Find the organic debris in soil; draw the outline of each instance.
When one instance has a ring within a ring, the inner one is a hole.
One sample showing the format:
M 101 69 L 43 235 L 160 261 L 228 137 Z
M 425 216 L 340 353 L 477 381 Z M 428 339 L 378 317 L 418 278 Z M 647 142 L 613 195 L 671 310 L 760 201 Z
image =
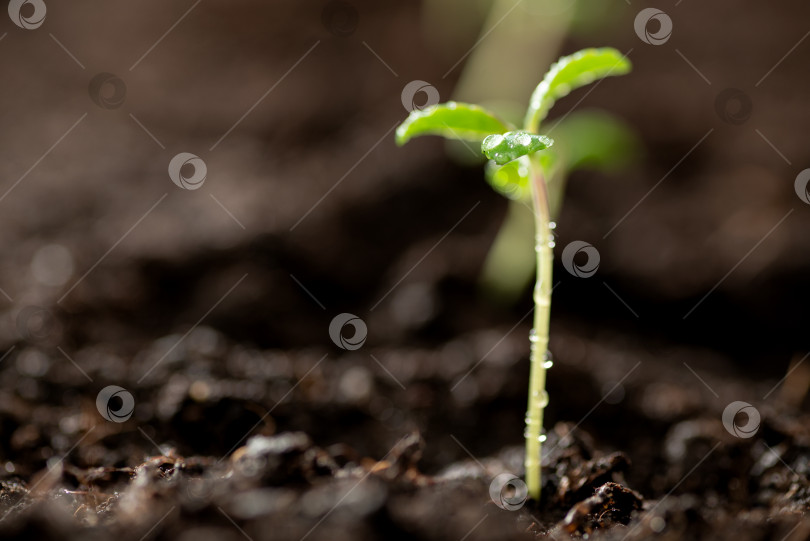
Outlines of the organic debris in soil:
M 616 523 L 627 525 L 630 520 L 632 512 L 641 509 L 642 497 L 635 492 L 616 483 L 608 482 L 598 488 L 594 495 L 574 505 L 565 518 L 562 524 L 562 530 L 570 534 L 590 534 L 597 528 L 607 528 Z
M 315 445 L 305 433 L 289 432 L 271 436 L 253 436 L 225 461 L 209 457 L 183 457 L 170 450 L 149 458 L 133 468 L 81 468 L 71 465 L 55 464 L 39 474 L 30 486 L 15 480 L 0 481 L 0 532 L 5 538 L 72 539 L 91 533 L 102 539 L 104 532 L 119 541 L 144 538 L 156 524 L 166 538 L 195 526 L 199 535 L 234 537 L 224 532 L 235 524 L 255 540 L 265 539 L 370 539 L 384 532 L 392 536 L 413 535 L 428 539 L 461 538 L 477 523 L 475 537 L 521 538 L 533 531 L 546 531 L 554 522 L 536 523 L 528 507 L 515 513 L 492 508 L 487 489 L 492 472 L 505 470 L 510 459 L 486 459 L 487 468 L 460 463 L 447 469 L 457 474 L 423 475 L 417 467 L 426 441 L 416 432 L 406 434 L 383 459 L 344 460 L 355 453 L 344 446 L 332 446 L 337 455 Z M 615 454 L 586 459 L 598 453 L 581 445 L 587 436 L 575 429 L 557 455 L 549 477 L 560 488 L 553 498 L 552 509 L 542 509 L 542 516 L 564 515 L 561 502 L 574 500 L 577 494 L 591 493 L 571 510 L 556 529 L 582 535 L 628 522 L 631 512 L 640 507 L 640 496 L 614 482 L 603 483 L 593 494 L 593 485 L 613 476 L 629 462 Z M 557 428 L 560 433 L 572 427 L 565 425 Z

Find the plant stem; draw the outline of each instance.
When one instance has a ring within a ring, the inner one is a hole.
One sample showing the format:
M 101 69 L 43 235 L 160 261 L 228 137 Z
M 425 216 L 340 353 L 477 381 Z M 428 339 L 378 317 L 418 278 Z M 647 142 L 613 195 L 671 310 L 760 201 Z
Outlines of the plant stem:
M 532 160 L 531 169 L 531 187 L 533 206 L 535 215 L 537 274 L 533 296 L 535 305 L 534 310 L 534 325 L 531 338 L 529 397 L 525 431 L 526 447 L 525 467 L 526 471 L 526 480 L 529 496 L 539 502 L 541 487 L 541 452 L 542 442 L 545 438 L 542 433 L 544 407 L 548 404 L 548 396 L 545 390 L 546 366 L 549 337 L 553 250 L 548 197 L 546 185 L 540 166 Z

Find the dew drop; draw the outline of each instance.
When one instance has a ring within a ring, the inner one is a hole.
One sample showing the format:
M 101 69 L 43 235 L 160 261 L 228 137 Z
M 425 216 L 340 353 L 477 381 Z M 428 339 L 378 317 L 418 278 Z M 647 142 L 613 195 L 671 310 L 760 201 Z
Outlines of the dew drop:
M 556 222 L 552 221 L 550 221 L 548 225 L 549 229 L 553 230 L 556 229 L 557 225 Z
M 546 441 L 547 438 L 546 435 L 543 434 L 538 437 L 538 441 L 542 443 Z
M 538 251 L 542 250 L 544 240 L 542 238 L 539 234 L 535 236 L 535 251 L 540 252 Z

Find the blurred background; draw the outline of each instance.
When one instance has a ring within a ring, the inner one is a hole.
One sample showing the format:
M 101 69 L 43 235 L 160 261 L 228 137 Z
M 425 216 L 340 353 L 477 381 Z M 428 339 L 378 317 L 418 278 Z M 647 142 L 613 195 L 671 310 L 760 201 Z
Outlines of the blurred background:
M 584 47 L 615 46 L 633 62 L 633 73 L 575 91 L 553 108 L 547 128 L 583 110 L 605 110 L 629 143 L 607 167 L 572 170 L 558 223 L 547 427 L 560 420 L 579 421 L 609 445 L 632 450 L 663 435 L 674 420 L 705 411 L 716 417 L 730 400 L 758 400 L 810 350 L 807 309 L 810 298 L 810 206 L 795 179 L 808 166 L 808 4 L 799 0 L 739 7 L 738 3 L 541 0 L 308 1 L 275 2 L 204 0 L 181 2 L 50 2 L 40 25 L 35 1 L 20 6 L 23 19 L 0 18 L 0 117 L 3 127 L 0 166 L 0 311 L 0 451 L 23 477 L 68 451 L 77 465 L 124 464 L 155 449 L 135 428 L 187 454 L 224 455 L 249 434 L 304 429 L 320 446 L 346 442 L 362 453 L 382 456 L 405 431 L 417 429 L 426 435 L 425 469 L 432 472 L 466 455 L 449 434 L 481 456 L 521 442 L 528 366 L 531 242 L 518 230 L 493 262 L 491 251 L 515 205 L 491 190 L 474 152 L 427 137 L 396 148 L 393 130 L 408 114 L 405 85 L 422 80 L 446 99 L 485 103 L 507 118 L 520 119 L 533 88 L 554 59 Z M 94 410 L 98 390 L 114 383 L 133 393 L 136 408 L 129 424 L 106 423 Z M 562 248 L 577 239 L 595 246 L 601 259 L 598 272 L 588 279 L 575 277 L 558 263 Z M 356 314 L 369 328 L 363 348 L 346 351 L 330 340 L 329 323 L 340 313 Z M 644 435 L 609 422 L 648 422 Z M 103 428 L 72 450 L 89 425 Z

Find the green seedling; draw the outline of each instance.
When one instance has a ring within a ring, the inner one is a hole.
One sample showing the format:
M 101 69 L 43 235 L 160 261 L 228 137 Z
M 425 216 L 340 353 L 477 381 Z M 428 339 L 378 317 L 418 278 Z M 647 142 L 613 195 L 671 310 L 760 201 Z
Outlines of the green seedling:
M 605 77 L 627 74 L 632 64 L 617 50 L 610 48 L 591 48 L 561 58 L 550 68 L 532 94 L 522 129 L 518 129 L 480 106 L 465 103 L 449 102 L 413 111 L 395 132 L 399 146 L 416 136 L 439 135 L 446 138 L 481 143 L 481 153 L 489 160 L 486 166 L 486 177 L 495 190 L 512 199 L 530 198 L 533 211 L 535 231 L 536 280 L 534 291 L 534 318 L 531 342 L 529 395 L 525 434 L 526 448 L 525 464 L 527 489 L 530 497 L 539 500 L 541 488 L 541 447 L 545 437 L 542 432 L 543 412 L 548 402 L 545 386 L 546 371 L 551 365 L 548 349 L 552 280 L 553 247 L 552 220 L 561 202 L 564 183 L 557 181 L 563 162 L 577 143 L 569 140 L 567 152 L 554 152 L 552 139 L 539 133 L 541 125 L 554 103 L 574 90 Z
M 554 138 L 554 147 L 544 154 L 554 153 L 553 167 L 544 169 L 544 178 L 547 184 L 551 221 L 555 220 L 560 208 L 567 178 L 577 170 L 589 170 L 604 173 L 615 173 L 626 168 L 638 158 L 641 152 L 641 146 L 632 130 L 617 118 L 603 111 L 593 110 L 582 110 L 563 115 L 562 119 L 554 123 L 550 128 Z M 511 199 L 502 225 L 491 247 L 482 270 L 481 279 L 482 293 L 498 304 L 513 305 L 531 282 L 535 271 L 534 243 L 535 229 L 529 189 L 507 194 Z M 489 162 L 488 173 L 496 173 L 495 181 L 502 181 L 499 176 L 506 176 L 502 185 L 509 186 L 507 173 L 515 173 L 514 168 L 499 168 L 493 162 Z

